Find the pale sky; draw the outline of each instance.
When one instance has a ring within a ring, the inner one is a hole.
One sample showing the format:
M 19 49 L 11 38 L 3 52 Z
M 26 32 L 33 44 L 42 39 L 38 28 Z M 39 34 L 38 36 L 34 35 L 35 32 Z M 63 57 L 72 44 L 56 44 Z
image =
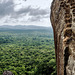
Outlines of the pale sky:
M 50 19 L 50 8 L 52 0 L 0 0 L 0 26 L 3 25 L 32 25 L 43 26 L 47 26 L 45 27 L 51 26 Z

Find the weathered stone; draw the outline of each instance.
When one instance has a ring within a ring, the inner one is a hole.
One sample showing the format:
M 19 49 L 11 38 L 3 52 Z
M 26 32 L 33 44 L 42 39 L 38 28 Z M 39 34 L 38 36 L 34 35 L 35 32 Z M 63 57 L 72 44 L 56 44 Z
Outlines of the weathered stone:
M 3 75 L 15 75 L 10 71 L 4 71 Z
M 75 0 L 53 0 L 53 1 L 51 9 L 51 20 L 54 32 L 55 49 L 56 56 L 57 68 L 57 75 L 75 75 Z

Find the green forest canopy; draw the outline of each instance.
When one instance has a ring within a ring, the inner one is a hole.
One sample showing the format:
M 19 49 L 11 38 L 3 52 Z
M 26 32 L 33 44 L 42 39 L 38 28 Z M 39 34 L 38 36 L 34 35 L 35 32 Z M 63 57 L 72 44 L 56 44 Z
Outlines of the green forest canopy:
M 8 70 L 12 72 L 16 75 L 56 75 L 56 66 L 55 57 L 54 42 L 52 30 L 48 29 L 27 29 L 29 30 L 23 29 L 0 29 L 0 75 L 2 75 L 2 73 L 6 70 Z

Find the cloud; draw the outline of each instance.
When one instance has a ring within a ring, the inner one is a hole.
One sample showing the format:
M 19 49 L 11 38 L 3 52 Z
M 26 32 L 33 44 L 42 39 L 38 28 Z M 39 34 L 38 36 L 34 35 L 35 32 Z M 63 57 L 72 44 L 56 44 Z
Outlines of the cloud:
M 7 1 L 3 0 L 0 4 L 0 17 L 3 17 L 10 14 L 14 12 L 14 5 L 13 0 L 5 0 Z
M 48 14 L 49 13 L 46 9 L 34 8 L 30 6 L 29 6 L 22 8 L 21 8 L 17 11 L 14 10 L 15 6 L 16 6 L 13 1 L 14 0 L 3 0 L 0 4 L 0 17 L 4 17 L 8 15 L 12 16 L 11 17 L 11 18 L 15 18 L 22 17 L 22 14 L 24 16 L 28 15 L 31 16 L 35 16 L 37 19 L 37 16 L 44 16 Z
M 31 9 L 31 10 L 29 14 L 29 15 L 33 16 L 42 15 L 43 16 L 48 14 L 48 11 L 46 9 L 42 9 L 39 8 L 35 9 Z
M 35 8 L 30 7 L 32 6 L 28 6 L 24 8 L 22 8 L 18 11 L 16 11 L 16 15 L 20 15 L 17 17 L 22 17 L 23 15 L 23 17 L 27 15 L 29 16 L 28 21 L 39 21 L 43 18 L 49 18 L 49 11 L 45 9 Z
M 49 18 L 49 11 L 47 9 L 43 9 L 39 7 L 40 8 L 36 8 L 35 6 L 35 8 L 30 5 L 22 8 L 17 9 L 19 10 L 14 10 L 17 5 L 18 4 L 14 3 L 14 0 L 2 0 L 2 2 L 0 4 L 0 18 L 3 20 L 4 20 L 3 23 L 13 23 L 26 22 L 26 21 L 29 22 L 38 22 L 36 21 L 40 22 L 38 21 L 42 22 L 40 21 L 43 20 L 44 18 L 46 18 L 44 19 Z M 1 18 L 6 18 L 4 19 Z M 16 2 L 17 2 L 17 1 L 16 0 Z
M 41 16 L 46 15 L 50 12 L 47 11 L 49 10 L 37 8 L 33 8 L 30 6 L 28 6 L 28 7 L 20 9 L 20 10 L 16 12 L 16 13 L 20 15 L 21 14 L 29 14 L 29 16 L 34 16 L 43 15 Z
M 33 16 L 28 19 L 30 21 L 43 21 L 41 20 L 45 19 L 49 18 L 49 15 L 42 15 L 44 16 L 39 15 L 37 16 Z
M 27 14 L 31 11 L 30 7 L 32 6 L 26 6 L 28 7 L 22 8 L 18 11 L 16 11 L 16 14 L 19 15 L 23 14 Z
M 32 22 L 33 21 L 40 21 L 42 17 L 43 16 L 39 16 L 33 17 L 32 15 L 32 17 L 28 19 L 28 20 Z
M 22 1 L 26 1 L 28 0 L 24 0 Z

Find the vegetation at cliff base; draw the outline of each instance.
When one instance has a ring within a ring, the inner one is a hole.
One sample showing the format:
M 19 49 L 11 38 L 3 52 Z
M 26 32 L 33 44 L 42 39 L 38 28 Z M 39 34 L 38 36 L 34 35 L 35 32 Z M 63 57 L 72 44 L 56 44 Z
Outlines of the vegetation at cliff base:
M 24 29 L 0 29 L 0 75 L 2 75 L 5 70 L 8 70 L 14 73 L 14 75 L 56 75 L 56 65 L 55 54 L 54 43 L 53 34 L 51 30 L 49 29 L 26 29 L 28 30 Z

